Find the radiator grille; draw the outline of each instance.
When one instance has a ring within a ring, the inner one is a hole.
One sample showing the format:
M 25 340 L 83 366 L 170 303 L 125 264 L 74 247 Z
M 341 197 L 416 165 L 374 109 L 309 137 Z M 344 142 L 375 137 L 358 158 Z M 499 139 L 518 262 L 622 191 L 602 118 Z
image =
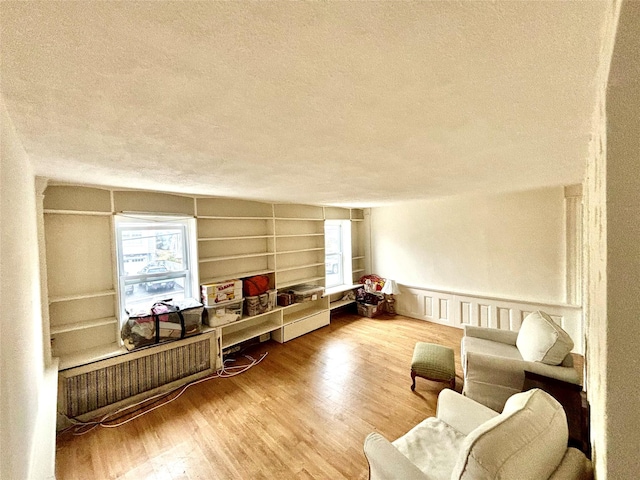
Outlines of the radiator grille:
M 98 409 L 139 394 L 206 370 L 210 368 L 210 343 L 207 339 L 149 355 L 67 378 L 62 381 L 66 398 L 66 416 L 75 417 Z

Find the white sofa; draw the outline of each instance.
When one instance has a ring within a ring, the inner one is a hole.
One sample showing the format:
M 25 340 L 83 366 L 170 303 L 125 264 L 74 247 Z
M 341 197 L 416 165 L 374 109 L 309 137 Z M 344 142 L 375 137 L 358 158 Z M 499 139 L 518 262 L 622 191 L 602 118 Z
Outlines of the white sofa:
M 502 413 L 498 413 L 449 389 L 445 389 L 439 394 L 436 417 L 427 418 L 403 436 L 393 442 L 388 441 L 378 433 L 369 434 L 365 440 L 364 450 L 369 466 L 370 480 L 431 480 L 448 479 L 483 480 L 487 479 L 518 480 L 589 480 L 593 478 L 592 464 L 579 450 L 567 447 L 567 426 L 565 413 L 560 404 L 546 392 L 536 389 L 514 395 L 508 400 Z
M 461 345 L 461 360 L 463 372 L 463 394 L 496 411 L 501 411 L 508 398 L 515 393 L 522 391 L 526 370 L 549 377 L 572 383 L 579 383 L 579 376 L 570 353 L 574 345 L 569 335 L 544 312 L 538 311 L 530 314 L 525 318 L 518 332 L 466 325 Z

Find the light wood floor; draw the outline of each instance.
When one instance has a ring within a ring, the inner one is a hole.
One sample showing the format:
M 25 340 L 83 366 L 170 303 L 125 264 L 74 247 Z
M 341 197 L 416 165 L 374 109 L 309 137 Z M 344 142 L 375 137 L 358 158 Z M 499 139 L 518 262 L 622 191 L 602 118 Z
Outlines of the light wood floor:
M 61 435 L 57 441 L 56 470 L 57 480 L 78 479 L 361 479 L 367 478 L 367 464 L 362 451 L 363 440 L 369 432 L 378 431 L 391 440 L 399 437 L 424 418 L 435 414 L 437 394 L 446 385 L 418 378 L 415 392 L 411 391 L 409 369 L 415 341 L 427 341 L 451 346 L 455 350 L 458 392 L 461 388 L 460 345 L 462 330 L 398 316 L 370 319 L 347 314 L 333 317 L 331 325 L 284 344 L 269 341 L 247 352 L 257 358 L 261 352 L 268 352 L 267 358 L 247 372 L 232 378 L 218 378 L 191 387 L 177 400 L 121 427 L 96 429 L 83 436 Z

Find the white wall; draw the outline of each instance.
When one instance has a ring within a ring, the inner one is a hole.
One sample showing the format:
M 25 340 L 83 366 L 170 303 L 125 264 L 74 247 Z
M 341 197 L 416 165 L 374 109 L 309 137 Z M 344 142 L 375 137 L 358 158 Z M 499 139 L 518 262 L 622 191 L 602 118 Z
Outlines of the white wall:
M 561 187 L 514 193 L 456 197 L 400 204 L 371 210 L 372 271 L 384 277 L 393 278 L 400 284 L 443 290 L 549 303 L 563 303 L 565 299 L 565 234 L 564 191 Z
M 619 14 L 605 100 L 602 86 L 595 116 L 595 133 L 586 183 L 586 234 L 585 258 L 587 266 L 585 288 L 585 311 L 588 329 L 587 364 L 587 391 L 591 407 L 591 432 L 597 479 L 637 478 L 640 465 L 637 449 L 640 444 L 640 391 L 636 377 L 640 369 L 640 96 L 640 36 L 640 2 L 615 2 L 609 28 L 615 32 L 615 12 Z M 600 82 L 606 86 L 607 64 Z
M 55 395 L 51 398 L 49 379 L 54 378 L 53 387 L 55 393 L 55 375 L 45 375 L 40 294 L 39 255 L 34 177 L 27 155 L 18 140 L 3 103 L 0 98 L 1 126 L 0 175 L 1 179 L 0 200 L 1 251 L 0 274 L 0 478 L 9 480 L 53 478 L 53 460 L 55 447 L 55 423 Z

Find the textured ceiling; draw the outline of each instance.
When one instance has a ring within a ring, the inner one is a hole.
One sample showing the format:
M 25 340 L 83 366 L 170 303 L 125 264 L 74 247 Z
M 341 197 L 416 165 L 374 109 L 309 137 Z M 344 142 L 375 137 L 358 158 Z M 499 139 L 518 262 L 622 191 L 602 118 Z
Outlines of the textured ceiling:
M 5 2 L 0 3 L 2 65 L 1 92 L 14 126 L 38 174 L 60 181 L 292 202 L 362 206 L 464 193 L 517 190 L 582 182 L 590 137 L 601 37 L 609 1 L 524 2 L 508 1 L 477 2 Z

